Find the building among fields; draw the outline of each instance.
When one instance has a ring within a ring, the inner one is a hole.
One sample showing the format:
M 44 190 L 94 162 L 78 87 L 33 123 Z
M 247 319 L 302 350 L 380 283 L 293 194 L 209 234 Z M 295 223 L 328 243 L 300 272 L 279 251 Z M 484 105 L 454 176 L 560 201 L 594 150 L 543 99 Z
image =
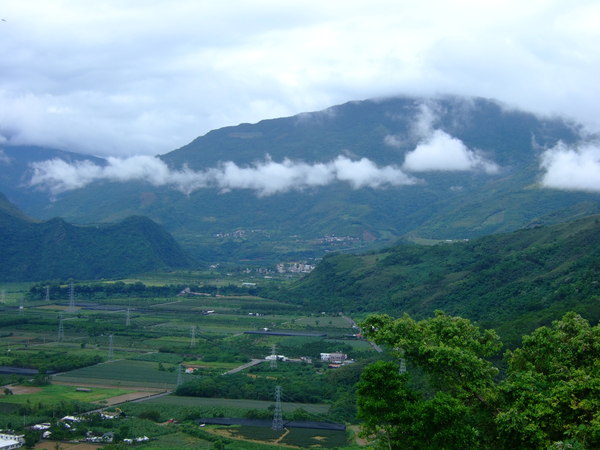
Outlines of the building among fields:
M 20 448 L 24 445 L 25 441 L 23 435 L 14 435 L 10 434 L 0 433 L 0 450 L 10 450 Z
M 342 364 L 349 358 L 346 354 L 338 352 L 334 352 L 336 353 L 320 353 L 320 360 L 328 362 L 334 364 Z

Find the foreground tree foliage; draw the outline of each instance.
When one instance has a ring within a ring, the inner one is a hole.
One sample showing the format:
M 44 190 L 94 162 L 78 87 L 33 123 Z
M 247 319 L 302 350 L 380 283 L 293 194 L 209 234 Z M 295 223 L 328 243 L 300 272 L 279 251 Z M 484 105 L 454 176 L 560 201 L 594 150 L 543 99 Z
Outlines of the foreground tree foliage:
M 435 317 L 417 321 L 406 315 L 396 320 L 386 315 L 372 315 L 362 325 L 366 336 L 378 343 L 387 345 L 398 359 L 405 359 L 417 377 L 399 373 L 399 365 L 394 362 L 378 362 L 365 370 L 357 387 L 358 415 L 363 422 L 363 434 L 371 438 L 383 449 L 432 448 L 600 448 L 600 326 L 593 327 L 579 315 L 570 312 L 550 327 L 541 327 L 523 338 L 522 348 L 506 352 L 506 377 L 500 378 L 499 369 L 489 359 L 499 354 L 502 344 L 494 331 L 480 329 L 466 319 L 436 312 Z

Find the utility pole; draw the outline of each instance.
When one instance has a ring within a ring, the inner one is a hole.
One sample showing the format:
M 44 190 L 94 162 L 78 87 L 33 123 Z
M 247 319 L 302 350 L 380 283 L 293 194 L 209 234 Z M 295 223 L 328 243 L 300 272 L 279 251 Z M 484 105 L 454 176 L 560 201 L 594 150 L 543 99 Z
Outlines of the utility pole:
M 68 312 L 74 312 L 75 310 L 75 305 L 74 296 L 75 298 L 74 289 L 74 285 L 72 281 L 69 286 L 69 303 Z
M 196 329 L 195 325 L 192 325 L 191 328 L 191 333 L 190 348 L 192 348 L 196 346 Z
M 64 340 L 64 326 L 63 322 L 64 318 L 63 317 L 63 312 L 59 313 L 59 320 L 58 337 L 58 341 L 61 342 Z
M 179 386 L 183 383 L 182 365 L 180 364 L 178 365 L 177 376 L 177 381 L 176 385 Z
M 109 342 L 108 357 L 108 361 L 112 361 L 114 357 L 113 340 L 113 334 L 109 335 Z
M 282 431 L 283 429 L 282 409 L 281 400 L 281 386 L 276 386 L 275 395 L 276 399 L 272 429 L 276 431 Z
M 272 353 L 271 355 L 272 357 L 270 361 L 270 368 L 272 369 L 276 369 L 277 367 L 277 359 L 276 348 L 276 344 L 272 344 Z

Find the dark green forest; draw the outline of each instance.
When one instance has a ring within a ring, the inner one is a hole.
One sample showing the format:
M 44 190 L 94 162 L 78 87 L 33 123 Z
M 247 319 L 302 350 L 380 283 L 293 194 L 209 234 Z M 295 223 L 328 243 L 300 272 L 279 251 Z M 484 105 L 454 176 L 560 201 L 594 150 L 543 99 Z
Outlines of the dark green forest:
M 397 315 L 406 312 L 418 318 L 424 317 L 437 309 L 473 320 L 482 326 L 496 329 L 507 343 L 514 345 L 522 335 L 561 317 L 566 311 L 574 311 L 591 321 L 600 320 L 600 216 L 591 216 L 581 220 L 557 225 L 527 229 L 505 234 L 493 235 L 462 242 L 445 242 L 431 246 L 404 243 L 382 251 L 356 255 L 335 254 L 325 257 L 313 272 L 290 287 L 272 291 L 268 295 L 284 298 L 311 310 L 342 311 L 351 313 L 384 312 Z
M 146 217 L 136 216 L 128 218 L 116 224 L 108 224 L 92 226 L 78 226 L 70 224 L 59 218 L 52 219 L 46 222 L 38 222 L 28 218 L 0 195 L 0 281 L 32 281 L 75 278 L 80 279 L 112 278 L 156 270 L 189 268 L 194 264 L 192 260 L 166 231 Z

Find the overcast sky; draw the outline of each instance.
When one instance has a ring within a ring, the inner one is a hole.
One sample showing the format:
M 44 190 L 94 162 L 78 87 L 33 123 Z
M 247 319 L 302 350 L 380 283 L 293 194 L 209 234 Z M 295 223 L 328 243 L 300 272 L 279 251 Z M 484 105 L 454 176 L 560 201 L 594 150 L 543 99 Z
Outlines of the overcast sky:
M 34 144 L 105 156 L 153 155 L 166 153 L 215 128 L 321 109 L 347 101 L 395 95 L 463 94 L 495 98 L 507 104 L 540 113 L 565 115 L 600 130 L 600 1 L 560 0 L 453 0 L 284 1 L 118 0 L 0 0 L 0 143 Z

